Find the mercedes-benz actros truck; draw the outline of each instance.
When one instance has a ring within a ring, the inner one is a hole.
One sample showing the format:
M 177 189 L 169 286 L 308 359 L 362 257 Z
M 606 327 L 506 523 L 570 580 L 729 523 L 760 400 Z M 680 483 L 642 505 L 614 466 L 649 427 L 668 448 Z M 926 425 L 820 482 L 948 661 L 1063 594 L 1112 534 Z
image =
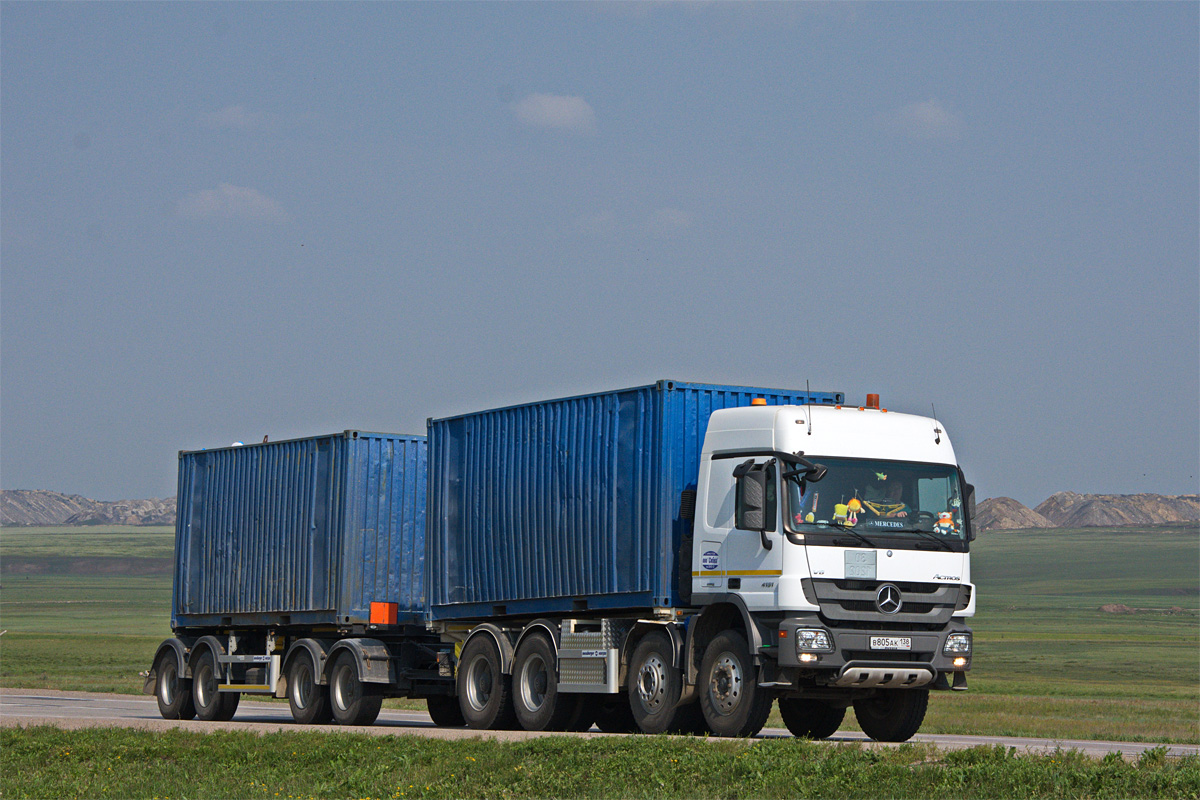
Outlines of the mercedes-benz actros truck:
M 661 381 L 651 385 L 429 420 L 425 437 L 360 432 L 181 453 L 171 638 L 160 646 L 145 685 L 167 718 L 229 719 L 242 693 L 286 697 L 298 723 L 371 724 L 386 697 L 425 698 L 435 723 L 489 729 L 642 731 L 752 736 L 762 728 L 775 701 L 792 734 L 820 739 L 834 734 L 851 706 L 862 730 L 875 739 L 903 742 L 919 730 L 931 690 L 964 690 L 971 661 L 975 596 L 969 568 L 974 494 L 937 419 L 886 410 L 872 394 L 862 406 L 845 405 L 843 394 Z

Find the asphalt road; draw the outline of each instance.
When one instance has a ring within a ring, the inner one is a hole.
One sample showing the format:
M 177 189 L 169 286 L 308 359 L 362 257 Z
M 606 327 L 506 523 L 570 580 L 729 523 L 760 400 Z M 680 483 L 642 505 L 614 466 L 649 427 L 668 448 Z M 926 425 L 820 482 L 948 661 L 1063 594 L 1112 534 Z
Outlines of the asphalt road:
M 287 704 L 248 701 L 244 699 L 231 722 L 211 723 L 194 720 L 183 722 L 161 719 L 154 697 L 41 690 L 0 689 L 0 727 L 20 727 L 49 724 L 67 729 L 116 726 L 150 730 L 180 729 L 205 732 L 217 730 L 241 730 L 263 732 L 306 730 L 337 730 L 379 735 L 409 734 L 450 739 L 478 737 L 502 741 L 512 741 L 547 735 L 584 737 L 611 736 L 595 730 L 583 733 L 534 733 L 523 731 L 481 731 L 435 727 L 425 712 L 384 709 L 375 725 L 363 727 L 306 726 L 293 723 Z M 1116 751 L 1128 759 L 1135 759 L 1145 750 L 1158 746 L 1153 743 L 1131 743 L 1082 740 L 919 734 L 912 741 L 933 744 L 942 749 L 965 749 L 982 745 L 1002 745 L 1026 752 L 1049 752 L 1059 748 L 1077 750 L 1097 758 Z M 889 747 L 898 745 L 872 742 L 858 732 L 846 732 L 827 740 L 833 742 L 861 742 L 873 747 Z M 1168 756 L 1200 755 L 1200 745 L 1168 745 Z M 763 729 L 759 738 L 791 737 L 786 729 Z

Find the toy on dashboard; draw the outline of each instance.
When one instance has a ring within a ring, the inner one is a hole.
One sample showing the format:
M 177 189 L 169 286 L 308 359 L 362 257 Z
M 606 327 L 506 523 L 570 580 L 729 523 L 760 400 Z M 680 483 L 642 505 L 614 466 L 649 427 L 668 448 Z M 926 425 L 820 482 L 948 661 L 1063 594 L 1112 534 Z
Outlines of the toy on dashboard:
M 856 525 L 858 521 L 857 514 L 863 510 L 862 504 L 856 496 L 848 502 L 847 507 L 848 514 L 847 525 L 852 526 Z
M 946 511 L 938 513 L 938 519 L 934 526 L 933 531 L 943 535 L 957 535 L 957 529 L 953 521 L 952 512 Z

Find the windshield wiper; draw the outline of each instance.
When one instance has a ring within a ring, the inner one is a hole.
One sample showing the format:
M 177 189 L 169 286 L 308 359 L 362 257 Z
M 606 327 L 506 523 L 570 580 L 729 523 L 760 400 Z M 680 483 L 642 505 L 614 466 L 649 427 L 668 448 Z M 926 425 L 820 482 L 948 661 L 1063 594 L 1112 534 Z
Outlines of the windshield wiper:
M 878 546 L 851 527 L 840 523 L 831 523 L 831 526 L 839 530 L 850 534 L 866 545 L 873 548 Z
M 915 528 L 903 528 L 895 530 L 897 532 L 912 533 L 916 533 L 934 542 L 943 548 L 951 552 L 956 552 L 951 546 L 936 535 L 930 532 Z

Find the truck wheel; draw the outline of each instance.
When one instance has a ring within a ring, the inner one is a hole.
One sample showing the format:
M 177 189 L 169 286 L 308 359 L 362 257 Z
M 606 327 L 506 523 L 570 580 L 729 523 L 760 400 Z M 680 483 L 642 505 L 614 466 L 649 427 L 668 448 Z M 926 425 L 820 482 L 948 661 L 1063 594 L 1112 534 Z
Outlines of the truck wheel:
M 902 690 L 879 690 L 874 696 L 854 701 L 855 716 L 864 733 L 879 741 L 899 742 L 908 741 L 918 730 L 926 713 L 928 698 L 928 690 L 920 689 Z
M 746 639 L 737 631 L 726 631 L 714 638 L 705 650 L 699 677 L 700 705 L 706 721 L 715 735 L 729 737 L 749 737 L 759 733 L 769 716 L 773 697 L 769 691 L 759 688 L 757 684 L 757 670 L 751 660 Z
M 690 730 L 695 722 L 694 703 L 681 708 L 676 707 L 682 692 L 682 674 L 673 665 L 673 651 L 669 638 L 665 633 L 654 631 L 645 636 L 637 645 L 630 663 L 628 689 L 630 709 L 638 727 L 643 733 L 654 734 Z
M 511 728 L 515 720 L 510 678 L 502 673 L 500 654 L 494 641 L 488 635 L 480 635 L 471 639 L 461 651 L 456 688 L 462 713 L 467 725 L 472 728 L 495 730 Z
M 197 717 L 205 721 L 228 721 L 234 716 L 240 700 L 240 693 L 233 692 L 219 693 L 220 674 L 215 654 L 209 649 L 205 649 L 200 655 L 193 666 L 192 696 Z
M 290 663 L 287 674 L 287 696 L 292 716 L 298 724 L 324 724 L 332 721 L 328 690 L 317 682 L 316 671 L 308 654 L 301 652 Z
M 559 695 L 555 654 L 551 642 L 543 635 L 535 634 L 522 641 L 515 654 L 512 673 L 513 689 L 513 704 L 517 719 L 526 731 L 564 731 L 575 708 L 575 697 L 566 695 Z
M 344 649 L 336 659 L 329 675 L 329 696 L 332 715 L 337 724 L 345 726 L 356 725 L 370 725 L 377 719 L 382 703 L 382 695 L 369 694 L 359 678 L 356 660 L 352 652 Z
M 601 702 L 597 711 L 595 722 L 596 726 L 604 733 L 632 733 L 638 731 L 638 724 L 633 714 L 629 697 L 619 695 L 607 701 Z
M 428 712 L 434 724 L 440 727 L 462 727 L 466 724 L 457 698 L 449 696 L 431 696 L 426 698 L 427 702 Z
M 197 716 L 192 693 L 192 682 L 179 676 L 177 655 L 169 650 L 162 653 L 155 665 L 155 693 L 161 716 L 165 719 L 176 720 L 189 720 Z
M 845 717 L 846 709 L 832 706 L 825 702 L 803 698 L 779 698 L 780 714 L 789 731 L 795 736 L 801 738 L 822 739 L 827 738 L 837 731 Z

